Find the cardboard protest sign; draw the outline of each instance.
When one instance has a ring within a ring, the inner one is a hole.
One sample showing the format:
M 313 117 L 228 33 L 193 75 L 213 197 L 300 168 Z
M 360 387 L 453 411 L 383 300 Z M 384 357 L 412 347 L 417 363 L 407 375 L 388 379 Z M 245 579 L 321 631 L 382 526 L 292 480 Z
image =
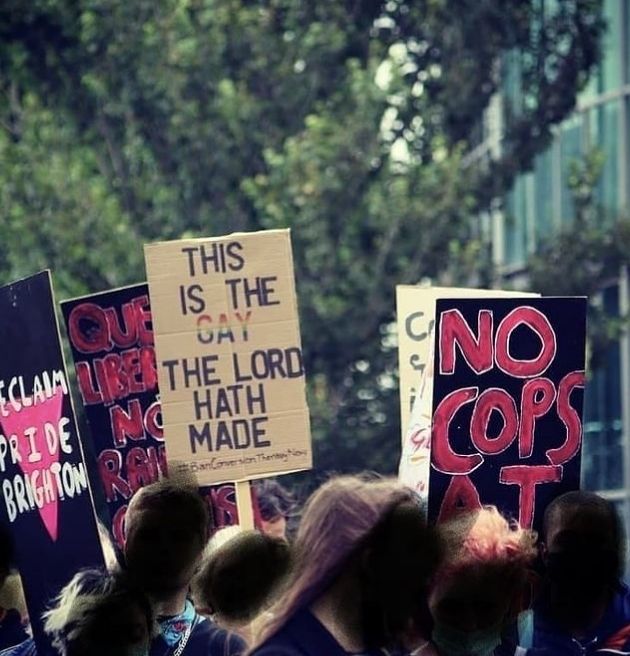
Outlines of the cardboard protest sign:
M 16 547 L 16 554 L 39 656 L 54 653 L 43 632 L 41 614 L 48 603 L 81 567 L 104 565 L 87 473 L 77 432 L 55 313 L 49 271 L 0 288 L 0 475 L 2 495 L 0 515 L 11 531 Z
M 168 461 L 195 474 L 200 484 L 214 484 L 310 468 L 312 461 L 309 422 L 289 231 L 280 230 L 237 234 L 216 238 L 146 244 L 145 252 L 158 360 L 158 369 Z
M 402 450 L 399 468 L 399 479 L 418 493 L 421 497 L 426 498 L 428 494 L 433 393 L 433 350 L 437 298 L 530 297 L 539 295 L 521 292 L 437 287 L 397 286 L 398 341 L 402 442 Z
M 541 298 L 537 299 L 444 299 L 437 302 L 431 461 L 429 489 L 429 518 L 438 521 L 444 520 L 459 508 L 473 508 L 485 504 L 496 504 L 501 511 L 518 519 L 522 526 L 539 528 L 544 509 L 556 495 L 579 488 L 582 439 L 582 413 L 584 381 L 586 300 L 582 298 Z
M 78 383 L 93 441 L 100 479 L 109 511 L 112 534 L 117 544 L 122 547 L 124 516 L 129 499 L 139 488 L 155 481 L 166 473 L 166 461 L 158 393 L 155 353 L 147 284 L 141 284 L 71 300 L 61 303 L 74 361 Z

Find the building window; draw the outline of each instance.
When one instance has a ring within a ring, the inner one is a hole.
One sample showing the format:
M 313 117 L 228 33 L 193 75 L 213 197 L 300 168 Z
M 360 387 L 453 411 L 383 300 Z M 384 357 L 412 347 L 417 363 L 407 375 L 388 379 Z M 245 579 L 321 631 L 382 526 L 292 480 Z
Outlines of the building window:
M 582 100 L 590 100 L 601 94 L 617 90 L 623 85 L 622 62 L 622 31 L 623 27 L 622 22 L 624 15 L 622 4 L 626 0 L 605 0 L 603 8 L 603 14 L 608 26 L 602 42 L 602 61 L 597 67 L 582 95 Z
M 598 148 L 604 155 L 603 167 L 596 191 L 596 197 L 598 202 L 604 210 L 604 216 L 609 220 L 616 218 L 619 212 L 619 136 L 620 132 L 619 123 L 619 106 L 618 101 L 614 100 L 590 110 L 589 125 L 589 146 Z
M 502 70 L 501 87 L 503 99 L 504 125 L 511 125 L 514 119 L 519 116 L 522 110 L 522 91 L 521 54 L 516 51 L 510 51 L 503 56 L 502 61 Z
M 534 171 L 535 181 L 535 233 L 536 243 L 547 238 L 551 235 L 553 227 L 553 196 L 554 184 L 558 184 L 554 179 L 552 161 L 552 152 L 550 147 L 546 152 L 538 156 L 536 159 Z
M 611 346 L 601 367 L 592 373 L 587 382 L 585 393 L 584 414 L 584 436 L 582 474 L 582 483 L 584 488 L 595 491 L 623 489 L 624 485 L 623 463 L 624 459 L 621 400 L 620 344 L 617 342 Z M 605 289 L 601 296 L 606 312 L 613 314 L 619 314 L 619 287 L 615 285 Z
M 622 86 L 621 61 L 622 48 L 621 45 L 621 33 L 622 25 L 621 4 L 626 0 L 605 0 L 604 5 L 604 17 L 609 25 L 604 39 L 603 48 L 604 55 L 600 70 L 599 80 L 599 91 L 603 93 L 617 89 Z
M 519 176 L 516 181 L 512 190 L 508 195 L 506 203 L 506 215 L 504 235 L 505 242 L 505 264 L 509 267 L 524 266 L 527 254 L 526 240 L 527 236 L 527 194 L 525 176 Z
M 582 132 L 582 115 L 578 114 L 564 122 L 560 132 L 560 155 L 561 179 L 562 183 L 561 190 L 561 221 L 564 225 L 572 223 L 574 216 L 574 206 L 572 194 L 569 188 L 569 179 L 572 163 L 582 160 L 582 141 L 583 137 Z
M 619 203 L 622 211 L 627 215 L 630 208 L 630 143 L 630 98 L 627 96 L 622 99 L 623 105 L 623 110 L 625 114 L 620 131 L 619 140 L 623 161 L 621 161 L 622 171 L 620 193 Z M 630 6 L 628 12 L 630 15 Z

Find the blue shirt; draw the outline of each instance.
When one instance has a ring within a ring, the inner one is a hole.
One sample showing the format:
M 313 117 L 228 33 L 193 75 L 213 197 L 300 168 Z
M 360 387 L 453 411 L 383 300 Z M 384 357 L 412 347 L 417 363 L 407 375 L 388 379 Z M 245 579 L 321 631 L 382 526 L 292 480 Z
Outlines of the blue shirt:
M 588 633 L 584 638 L 577 640 L 554 625 L 552 621 L 546 615 L 544 601 L 534 606 L 533 640 L 528 654 L 534 655 L 573 656 L 581 656 L 613 654 L 630 654 L 630 592 L 625 585 L 620 584 L 614 597 L 597 626 Z
M 19 612 L 13 608 L 8 610 L 0 610 L 0 650 L 19 644 L 29 637 L 25 629 Z
M 37 651 L 33 639 L 29 638 L 21 643 L 6 649 L 0 652 L 0 656 L 37 656 Z
M 190 627 L 192 628 L 181 656 L 241 656 L 246 650 L 246 643 L 237 635 L 220 628 L 214 623 L 196 612 L 191 602 L 187 601 L 183 613 L 173 617 L 158 618 L 160 633 L 153 641 L 150 651 L 149 656 L 169 656 L 174 653 Z

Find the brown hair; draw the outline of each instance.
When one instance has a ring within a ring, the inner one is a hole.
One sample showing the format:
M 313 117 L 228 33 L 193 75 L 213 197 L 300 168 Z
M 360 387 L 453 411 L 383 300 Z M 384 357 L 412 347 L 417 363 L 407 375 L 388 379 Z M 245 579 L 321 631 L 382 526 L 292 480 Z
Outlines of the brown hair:
M 139 512 L 151 509 L 162 509 L 167 515 L 170 511 L 177 513 L 184 513 L 190 518 L 192 530 L 199 533 L 204 543 L 208 538 L 211 524 L 209 510 L 207 503 L 199 493 L 197 488 L 185 483 L 167 479 L 163 479 L 138 490 L 132 498 L 128 506 L 125 518 L 125 534 L 129 535 L 130 527 L 137 519 Z
M 412 491 L 394 480 L 365 475 L 355 476 L 342 476 L 331 479 L 312 495 L 306 504 L 294 546 L 295 554 L 295 563 L 286 585 L 286 593 L 271 610 L 271 618 L 263 629 L 258 644 L 263 643 L 283 627 L 297 612 L 311 604 L 328 588 L 342 571 L 349 559 L 393 508 L 404 502 L 416 503 L 416 496 Z
M 283 540 L 271 537 L 254 530 L 247 530 L 236 534 L 216 549 L 206 554 L 192 585 L 196 605 L 210 609 L 224 621 L 233 622 L 245 622 L 251 620 L 273 602 L 275 594 L 289 572 L 291 563 L 291 551 L 289 545 Z

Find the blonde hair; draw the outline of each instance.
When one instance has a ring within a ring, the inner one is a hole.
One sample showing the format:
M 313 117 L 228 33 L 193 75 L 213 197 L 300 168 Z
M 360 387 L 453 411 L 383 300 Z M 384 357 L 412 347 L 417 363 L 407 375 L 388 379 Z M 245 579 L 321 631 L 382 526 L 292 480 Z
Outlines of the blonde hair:
M 326 590 L 341 573 L 348 560 L 375 528 L 395 506 L 404 502 L 416 502 L 417 497 L 412 491 L 393 479 L 385 479 L 368 475 L 354 476 L 341 476 L 331 479 L 316 491 L 307 501 L 294 545 L 295 555 L 295 565 L 286 583 L 285 593 L 272 608 L 266 625 L 262 627 L 258 644 L 262 643 L 271 637 L 285 625 L 294 614 L 312 603 Z
M 219 624 L 242 625 L 251 621 L 273 604 L 289 573 L 292 562 L 292 554 L 289 545 L 283 540 L 268 536 L 256 530 L 241 530 L 224 540 L 223 544 L 207 552 L 197 573 L 192 582 L 193 599 L 199 607 L 212 609 Z
M 95 614 L 108 603 L 113 602 L 137 603 L 146 615 L 150 634 L 155 635 L 156 629 L 150 604 L 140 591 L 128 585 L 126 578 L 121 572 L 110 574 L 102 570 L 86 569 L 78 572 L 53 601 L 49 609 L 42 614 L 45 632 L 51 637 L 53 646 L 64 656 L 67 652 L 69 643 L 75 641 L 92 620 Z
M 211 537 L 205 547 L 203 557 L 208 558 L 230 541 L 245 531 L 243 527 L 237 524 L 220 527 Z
M 11 572 L 8 576 L 4 584 L 0 590 L 0 607 L 7 609 L 16 609 L 24 621 L 28 616 L 28 611 L 26 603 L 21 579 L 18 572 Z

